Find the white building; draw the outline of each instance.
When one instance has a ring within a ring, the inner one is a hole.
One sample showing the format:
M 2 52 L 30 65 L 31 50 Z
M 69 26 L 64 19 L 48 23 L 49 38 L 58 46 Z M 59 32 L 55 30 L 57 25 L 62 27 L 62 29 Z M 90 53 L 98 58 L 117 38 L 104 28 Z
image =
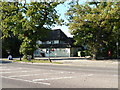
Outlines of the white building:
M 72 43 L 76 42 L 72 39 L 74 38 L 70 38 L 65 35 L 60 29 L 55 29 L 57 30 L 52 30 L 48 33 L 48 37 L 41 41 L 37 41 L 37 43 L 41 46 L 34 52 L 34 56 L 37 57 L 49 57 L 47 56 L 54 57 L 70 57 L 77 56 L 78 51 L 82 50 L 82 46 L 78 45 L 80 46 L 77 46 Z

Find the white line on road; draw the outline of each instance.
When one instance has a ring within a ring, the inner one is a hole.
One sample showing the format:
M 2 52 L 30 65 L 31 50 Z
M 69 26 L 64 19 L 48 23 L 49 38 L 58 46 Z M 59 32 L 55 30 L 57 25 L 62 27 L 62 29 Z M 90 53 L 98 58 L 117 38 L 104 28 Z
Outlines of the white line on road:
M 1 72 L 4 73 L 15 73 L 26 72 L 34 72 L 30 70 L 31 71 L 17 71 L 5 72 Z M 40 70 L 33 70 L 36 71 L 42 71 Z
M 74 78 L 70 76 L 71 77 L 61 77 L 55 78 L 51 78 L 39 79 L 35 79 L 31 81 L 41 81 L 50 80 L 54 80 L 63 79 Z
M 61 74 L 66 73 L 70 74 L 75 72 L 57 72 L 55 73 L 47 73 L 35 74 L 28 74 L 24 75 L 26 74 L 22 75 L 18 75 L 14 76 L 16 75 L 12 76 L 8 76 L 11 77 L 20 77 L 33 76 L 41 75 L 50 74 Z
M 22 77 L 29 76 L 33 76 L 42 75 L 40 74 L 29 74 L 25 75 L 23 75 L 11 76 L 8 77 Z M 46 74 L 54 74 L 52 73 L 43 73 Z
M 23 72 L 30 72 L 28 71 L 13 71 L 15 72 L 12 71 L 10 72 L 1 72 L 4 73 L 12 73 Z
M 50 85 L 50 83 L 38 82 L 27 80 L 20 79 L 7 77 L 3 76 L 0 77 L 10 79 L 16 80 L 28 82 L 41 84 L 48 85 Z
M 8 67 L 2 66 L 0 66 L 0 70 L 2 68 L 6 68 Z
M 0 69 L 1 71 L 4 70 L 4 71 L 7 70 L 5 71 L 11 70 L 15 70 L 22 69 L 24 68 L 17 68 L 15 69 Z
M 118 78 L 118 75 L 114 75 L 112 76 L 117 76 Z
M 89 74 L 86 76 L 93 76 L 93 74 Z

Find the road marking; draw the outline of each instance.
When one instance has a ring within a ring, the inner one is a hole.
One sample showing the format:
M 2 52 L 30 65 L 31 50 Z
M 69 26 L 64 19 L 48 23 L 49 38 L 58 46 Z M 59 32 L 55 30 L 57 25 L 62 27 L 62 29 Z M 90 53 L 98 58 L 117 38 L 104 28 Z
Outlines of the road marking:
M 8 72 L 1 72 L 4 73 L 14 73 L 25 72 L 34 72 L 30 70 L 31 71 L 20 71 Z M 33 70 L 36 71 L 42 71 L 40 70 Z
M 58 73 L 70 73 L 68 74 L 76 73 L 74 72 L 66 72 L 62 71 Z
M 62 73 L 63 75 L 64 72 L 58 72 L 54 73 L 47 73 L 35 74 L 28 74 L 24 75 L 26 74 L 22 75 L 12 76 L 7 76 L 10 77 L 20 77 L 33 76 L 41 75 L 48 74 L 61 74 Z M 65 72 L 66 73 L 74 73 L 72 72 Z
M 25 75 L 23 75 L 11 76 L 8 77 L 22 77 L 29 76 L 33 76 L 42 75 L 40 74 L 29 74 Z M 54 74 L 52 73 L 43 73 L 46 74 Z
M 81 76 L 89 76 L 87 77 L 92 76 L 95 74 L 81 74 Z
M 6 68 L 8 67 L 0 66 L 0 69 L 5 68 Z
M 114 75 L 112 76 L 117 76 L 118 78 L 118 75 Z
M 93 74 L 89 74 L 86 76 L 93 76 Z
M 54 80 L 63 79 L 74 78 L 70 76 L 71 77 L 61 77 L 55 78 L 51 78 L 39 79 L 35 79 L 31 81 L 41 81 L 50 80 Z
M 50 83 L 38 82 L 27 80 L 20 79 L 7 77 L 3 76 L 0 77 L 10 79 L 16 80 L 28 82 L 41 84 L 48 85 L 50 85 Z
M 12 73 L 23 72 L 29 72 L 27 71 L 15 71 L 17 72 L 13 71 L 15 72 L 1 72 L 4 73 Z
M 4 71 L 7 70 L 7 71 L 10 70 L 15 70 L 24 69 L 22 68 L 17 68 L 15 69 L 0 69 L 1 71 L 4 70 Z

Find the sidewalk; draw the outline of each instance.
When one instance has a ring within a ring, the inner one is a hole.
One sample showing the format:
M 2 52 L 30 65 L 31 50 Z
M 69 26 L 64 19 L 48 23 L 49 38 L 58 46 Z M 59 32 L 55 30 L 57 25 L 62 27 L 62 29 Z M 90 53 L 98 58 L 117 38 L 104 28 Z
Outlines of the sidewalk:
M 87 60 L 89 58 L 81 57 L 50 57 L 51 60 L 79 60 L 77 59 L 82 60 Z M 35 57 L 35 59 L 42 60 L 48 60 L 50 58 L 48 57 Z
M 111 67 L 118 68 L 118 61 L 116 60 L 102 60 L 104 61 L 100 60 L 96 61 L 98 60 L 60 60 L 62 61 L 58 60 L 60 61 L 56 60 L 53 60 L 53 62 L 60 62 L 64 64 L 72 65 L 79 66 L 90 66 L 95 67 L 93 66 L 102 67 Z
M 77 66 L 83 66 L 90 67 L 88 66 L 95 67 L 106 67 L 110 68 L 108 67 L 114 68 L 118 68 L 118 61 L 116 60 L 88 60 L 87 58 L 83 57 L 53 57 L 55 58 L 51 57 L 49 58 L 53 61 L 51 62 L 59 62 L 63 64 L 46 63 L 29 63 L 28 61 L 27 64 L 32 64 L 47 65 L 66 65 L 70 66 L 68 65 Z M 48 60 L 48 56 L 47 58 L 45 57 L 46 58 L 40 57 L 42 58 L 36 58 L 34 59 L 41 60 Z M 27 62 L 20 62 L 22 63 L 26 63 Z
M 118 61 L 116 60 L 89 60 L 88 58 L 82 57 L 51 57 L 49 58 L 53 61 L 51 62 L 60 62 L 66 65 L 82 66 L 92 66 L 95 67 L 93 66 L 102 67 L 109 67 L 118 68 Z M 34 59 L 43 60 L 48 60 L 48 56 L 46 59 L 46 57 L 42 57 L 40 58 L 36 58 Z

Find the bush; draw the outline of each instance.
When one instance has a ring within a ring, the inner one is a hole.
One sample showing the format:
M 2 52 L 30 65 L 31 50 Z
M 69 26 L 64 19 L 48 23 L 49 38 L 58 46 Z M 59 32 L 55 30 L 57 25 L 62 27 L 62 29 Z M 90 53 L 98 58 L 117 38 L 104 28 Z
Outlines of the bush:
M 21 58 L 26 59 L 27 59 L 27 55 L 25 55 Z

